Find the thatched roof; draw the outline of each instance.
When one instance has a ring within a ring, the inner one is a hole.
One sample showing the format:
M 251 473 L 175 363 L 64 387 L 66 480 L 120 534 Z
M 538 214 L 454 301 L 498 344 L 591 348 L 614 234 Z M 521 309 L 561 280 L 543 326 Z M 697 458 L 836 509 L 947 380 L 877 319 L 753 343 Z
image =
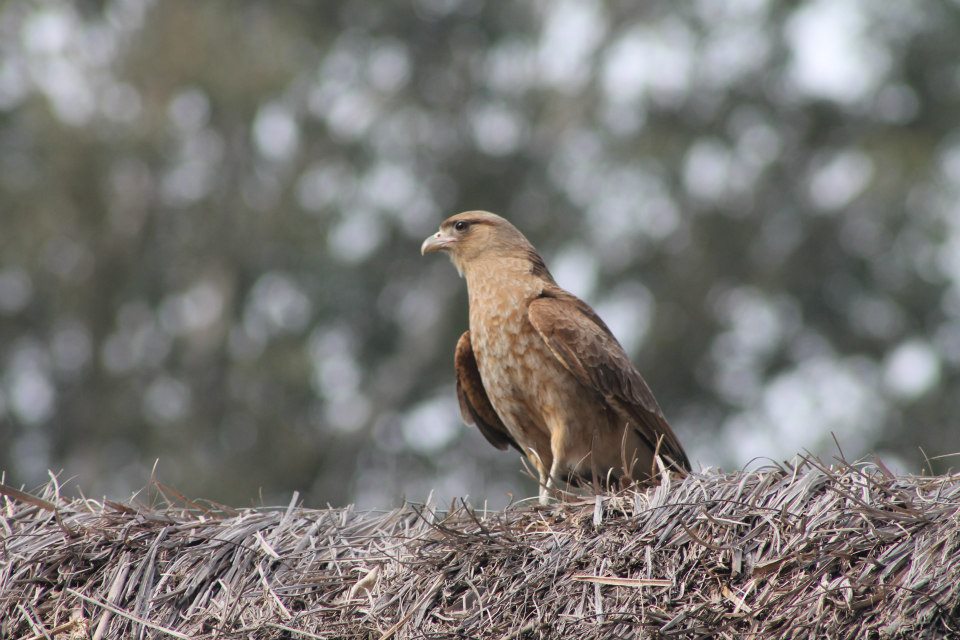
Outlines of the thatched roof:
M 547 508 L 523 504 L 488 514 L 460 505 L 446 512 L 412 504 L 384 514 L 348 509 L 230 509 L 171 500 L 164 506 L 62 499 L 54 482 L 35 498 L 3 489 L 0 504 L 0 638 L 86 637 L 123 638 L 387 638 L 466 637 L 499 638 L 765 637 L 792 638 L 942 637 L 960 633 L 960 476 L 896 477 L 879 464 L 825 466 L 805 459 L 794 466 L 728 474 L 705 473 L 663 483 L 647 491 L 586 498 Z

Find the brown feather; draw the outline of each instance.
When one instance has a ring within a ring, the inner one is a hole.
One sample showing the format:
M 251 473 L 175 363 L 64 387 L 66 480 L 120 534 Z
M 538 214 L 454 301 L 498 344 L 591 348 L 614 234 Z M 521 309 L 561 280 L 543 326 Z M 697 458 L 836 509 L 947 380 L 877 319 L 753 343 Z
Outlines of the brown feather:
M 543 259 L 533 247 L 530 247 L 527 256 L 530 262 L 530 271 L 531 275 L 544 280 L 550 283 L 554 283 L 554 280 Z
M 549 287 L 527 307 L 530 322 L 543 338 L 557 359 L 584 385 L 600 393 L 607 401 L 609 405 L 626 419 L 648 445 L 676 467 L 689 470 L 690 463 L 679 441 L 666 420 L 648 384 L 632 364 L 621 346 L 607 326 L 586 303 L 558 287 Z
M 465 331 L 458 341 L 455 352 L 454 364 L 457 378 L 456 388 L 462 419 L 469 425 L 476 426 L 488 441 L 496 448 L 504 451 L 511 445 L 520 452 L 520 448 L 511 436 L 491 404 L 483 385 L 477 365 L 476 358 L 471 345 L 469 331 Z

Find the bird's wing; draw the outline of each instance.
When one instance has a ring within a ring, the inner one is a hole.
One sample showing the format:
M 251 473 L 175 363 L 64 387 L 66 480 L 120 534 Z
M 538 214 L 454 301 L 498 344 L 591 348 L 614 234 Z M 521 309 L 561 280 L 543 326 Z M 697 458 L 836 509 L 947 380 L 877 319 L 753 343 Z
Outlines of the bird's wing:
M 658 452 L 665 461 L 683 469 L 690 470 L 690 463 L 679 441 L 666 420 L 649 386 L 634 366 L 610 330 L 589 305 L 561 289 L 551 287 L 528 305 L 528 316 L 531 323 L 563 366 L 582 384 L 603 396 L 607 403 L 630 423 L 653 450 Z
M 456 388 L 462 418 L 468 425 L 476 426 L 488 441 L 496 448 L 504 450 L 509 446 L 521 450 L 492 406 L 482 382 L 475 355 L 472 348 L 469 331 L 465 331 L 457 342 L 454 361 L 457 381 Z

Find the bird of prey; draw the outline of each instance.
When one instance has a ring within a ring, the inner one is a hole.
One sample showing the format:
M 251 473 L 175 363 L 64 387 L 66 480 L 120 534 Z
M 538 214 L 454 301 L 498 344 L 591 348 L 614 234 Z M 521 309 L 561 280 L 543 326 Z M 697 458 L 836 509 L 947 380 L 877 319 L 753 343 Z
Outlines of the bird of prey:
M 469 330 L 462 333 L 455 350 L 456 387 L 462 418 L 469 425 L 475 425 L 491 444 L 504 451 L 510 445 L 526 456 L 540 477 L 540 502 L 544 504 L 560 481 L 578 484 L 596 477 L 605 482 L 626 478 L 641 481 L 653 476 L 655 454 L 668 467 L 682 472 L 690 469 L 689 460 L 647 384 L 607 326 L 590 306 L 557 285 L 535 248 L 513 224 L 498 215 L 482 211 L 470 211 L 451 216 L 421 245 L 421 253 L 446 252 L 467 284 L 469 303 Z

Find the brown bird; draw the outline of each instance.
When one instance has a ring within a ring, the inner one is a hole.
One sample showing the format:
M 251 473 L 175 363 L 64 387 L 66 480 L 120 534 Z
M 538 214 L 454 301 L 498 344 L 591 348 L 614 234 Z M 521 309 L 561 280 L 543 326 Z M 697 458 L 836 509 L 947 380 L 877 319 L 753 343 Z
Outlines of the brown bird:
M 654 455 L 658 455 L 668 468 L 683 471 L 691 469 L 688 459 L 649 387 L 604 322 L 589 305 L 558 286 L 531 242 L 507 220 L 490 212 L 472 211 L 451 216 L 440 225 L 439 231 L 422 242 L 421 253 L 446 252 L 467 284 L 469 301 L 469 330 L 462 334 L 455 349 L 457 392 L 462 417 L 468 425 L 475 425 L 492 445 L 504 450 L 511 445 L 526 456 L 541 477 L 540 501 L 546 502 L 550 492 L 561 480 L 577 484 L 595 477 L 605 482 L 625 477 L 635 480 L 649 479 L 654 472 Z

